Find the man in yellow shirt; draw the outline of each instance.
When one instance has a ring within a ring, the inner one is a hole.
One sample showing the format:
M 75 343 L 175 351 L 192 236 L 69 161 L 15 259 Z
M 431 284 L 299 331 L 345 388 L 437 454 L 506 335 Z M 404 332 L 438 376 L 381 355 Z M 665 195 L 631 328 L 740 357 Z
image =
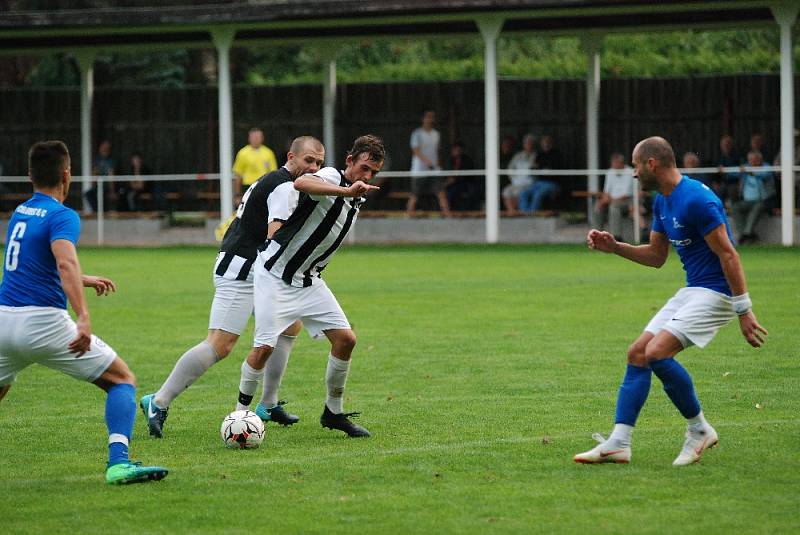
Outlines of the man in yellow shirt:
M 274 152 L 263 144 L 264 136 L 261 128 L 255 127 L 249 130 L 248 137 L 248 145 L 239 150 L 234 161 L 233 170 L 235 177 L 235 183 L 234 194 L 242 194 L 242 185 L 247 187 L 256 182 L 259 178 L 268 173 L 277 170 L 278 166 Z

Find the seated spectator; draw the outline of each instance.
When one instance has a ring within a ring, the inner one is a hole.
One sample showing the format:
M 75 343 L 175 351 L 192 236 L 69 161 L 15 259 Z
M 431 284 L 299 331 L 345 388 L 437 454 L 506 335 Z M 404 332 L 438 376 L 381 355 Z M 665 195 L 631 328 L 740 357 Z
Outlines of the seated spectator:
M 595 205 L 594 214 L 595 221 L 593 225 L 597 229 L 607 230 L 619 240 L 622 240 L 623 225 L 630 212 L 634 186 L 633 177 L 633 169 L 626 165 L 624 155 L 620 153 L 611 154 L 610 167 L 605 176 L 603 191 Z
M 735 148 L 733 138 L 729 135 L 723 135 L 720 139 L 720 156 L 717 163 L 718 169 L 718 177 L 717 184 L 719 189 L 714 191 L 724 202 L 729 203 L 738 199 L 739 177 L 739 173 L 735 172 L 724 172 L 722 168 L 739 167 L 742 163 L 741 157 Z
M 683 174 L 701 182 L 714 191 L 717 191 L 717 186 L 715 185 L 717 181 L 717 177 L 710 174 L 693 171 L 701 167 L 701 162 L 699 156 L 693 152 L 687 152 L 683 155 L 682 168 Z
M 761 133 L 755 132 L 751 134 L 750 143 L 745 153 L 754 152 L 759 152 L 762 156 L 763 162 L 771 162 L 774 158 L 773 153 L 766 146 L 764 137 Z
M 516 174 L 510 176 L 510 183 L 502 189 L 502 197 L 507 213 L 512 215 L 518 212 L 519 204 L 519 200 L 521 193 L 532 186 L 534 180 L 532 174 Z M 523 139 L 523 149 L 515 154 L 507 164 L 507 169 L 518 171 L 524 171 L 536 168 L 536 141 L 533 135 L 527 134 Z
M 93 176 L 103 177 L 108 176 L 115 176 L 116 162 L 111 153 L 112 146 L 110 140 L 102 140 L 98 147 L 98 153 L 94 160 L 91 172 Z M 99 194 L 98 183 L 94 182 L 91 188 L 84 193 L 86 200 L 94 213 L 98 211 L 98 198 Z M 108 208 L 107 200 L 117 201 L 117 193 L 113 182 L 105 182 L 102 189 L 103 198 L 107 210 Z
M 484 182 L 477 177 L 471 176 L 455 176 L 446 178 L 445 191 L 450 211 L 475 211 L 480 210 Z M 465 153 L 463 144 L 457 140 L 451 147 L 449 156 L 444 167 L 448 170 L 467 170 L 474 169 L 474 163 L 471 157 Z
M 520 211 L 531 214 L 540 210 L 545 199 L 555 199 L 561 189 L 555 177 L 549 178 L 545 178 L 540 176 L 535 178 L 533 185 L 523 191 L 520 195 Z M 560 169 L 562 165 L 560 153 L 554 146 L 553 136 L 546 135 L 542 137 L 539 150 L 536 157 L 537 164 L 539 169 Z
M 143 193 L 150 193 L 153 189 L 153 182 L 138 180 L 131 180 L 133 181 L 120 183 L 119 191 L 118 209 L 121 211 L 139 211 L 143 209 L 141 198 Z M 149 169 L 144 166 L 142 154 L 136 152 L 131 155 L 128 171 L 131 176 L 143 176 L 151 174 Z M 159 194 L 163 195 L 160 191 Z
M 515 153 L 516 140 L 513 136 L 505 135 L 502 140 L 499 148 L 498 159 L 498 163 L 499 169 L 508 169 L 509 164 Z M 501 174 L 499 178 L 500 180 L 500 192 L 511 183 L 510 176 L 506 174 Z
M 754 234 L 754 229 L 765 207 L 766 202 L 775 195 L 775 186 L 772 172 L 755 170 L 746 171 L 742 167 L 740 185 L 741 199 L 733 204 L 733 214 L 735 229 L 738 234 L 738 240 L 740 244 L 757 241 L 758 237 Z M 764 163 L 762 155 L 756 151 L 750 151 L 747 156 L 749 167 L 755 168 L 769 166 Z

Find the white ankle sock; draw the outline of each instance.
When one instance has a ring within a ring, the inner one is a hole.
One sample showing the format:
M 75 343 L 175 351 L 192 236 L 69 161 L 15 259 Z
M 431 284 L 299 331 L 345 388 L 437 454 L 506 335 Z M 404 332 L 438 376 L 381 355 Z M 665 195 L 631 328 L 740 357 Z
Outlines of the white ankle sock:
M 710 427 L 704 416 L 702 410 L 698 415 L 692 418 L 687 419 L 687 423 L 689 430 L 694 431 L 699 431 L 707 427 Z
M 253 396 L 257 389 L 259 381 L 262 375 L 262 369 L 257 370 L 251 367 L 246 360 L 242 362 L 241 371 L 241 376 L 239 390 L 239 395 L 236 410 L 248 410 Z
M 326 371 L 326 377 L 327 393 L 326 404 L 329 410 L 335 414 L 341 414 L 343 411 L 343 395 L 350 363 L 350 361 L 346 361 L 329 354 L 328 363 Z
M 292 347 L 295 341 L 296 337 L 281 334 L 274 348 L 267 361 L 264 371 L 264 383 L 262 396 L 260 404 L 267 408 L 271 408 L 277 405 L 278 399 L 278 393 L 282 378 L 285 372 Z
M 632 436 L 633 426 L 619 423 L 615 425 L 614 429 L 608 439 L 608 441 L 614 441 L 623 447 L 630 447 Z
M 157 407 L 164 409 L 168 408 L 172 401 L 192 384 L 220 359 L 211 345 L 205 340 L 185 352 L 176 363 L 171 373 L 154 397 L 154 401 Z

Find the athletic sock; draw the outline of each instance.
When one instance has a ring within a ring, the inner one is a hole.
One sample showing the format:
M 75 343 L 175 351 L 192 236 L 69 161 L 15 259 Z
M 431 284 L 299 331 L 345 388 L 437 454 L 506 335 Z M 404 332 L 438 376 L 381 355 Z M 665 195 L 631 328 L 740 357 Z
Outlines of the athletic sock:
M 267 361 L 264 371 L 264 381 L 262 397 L 260 403 L 263 407 L 271 408 L 277 405 L 278 401 L 278 394 L 282 378 L 285 372 L 290 354 L 296 337 L 281 334 L 274 348 Z
M 623 381 L 619 389 L 616 408 L 615 421 L 616 424 L 625 424 L 631 427 L 635 426 L 639 414 L 648 397 L 651 384 L 651 369 L 628 364 Z
M 171 373 L 154 397 L 155 404 L 158 408 L 167 409 L 173 400 L 191 385 L 211 367 L 220 360 L 212 345 L 205 340 L 184 353 L 176 363 Z
M 608 442 L 613 442 L 618 445 L 624 447 L 630 447 L 632 438 L 633 426 L 627 424 L 617 423 L 608 439 Z
M 687 418 L 687 424 L 690 431 L 698 432 L 710 426 L 706 420 L 702 411 L 698 415 L 692 418 Z
M 259 381 L 262 375 L 262 369 L 257 370 L 251 367 L 246 360 L 242 362 L 241 371 L 241 375 L 238 400 L 236 410 L 248 410 L 253 397 L 257 389 Z
M 650 365 L 652 370 L 662 382 L 665 391 L 673 403 L 684 417 L 688 419 L 697 417 L 701 413 L 701 408 L 690 376 L 683 366 L 673 358 L 652 361 Z
M 328 363 L 326 371 L 326 377 L 327 393 L 326 404 L 329 410 L 335 414 L 341 414 L 343 411 L 343 395 L 347 378 L 350 362 L 338 358 L 329 353 Z
M 135 397 L 136 389 L 132 384 L 117 384 L 108 389 L 105 410 L 105 418 L 109 436 L 109 459 L 108 466 L 129 462 L 128 450 L 133 428 L 136 411 L 136 404 Z

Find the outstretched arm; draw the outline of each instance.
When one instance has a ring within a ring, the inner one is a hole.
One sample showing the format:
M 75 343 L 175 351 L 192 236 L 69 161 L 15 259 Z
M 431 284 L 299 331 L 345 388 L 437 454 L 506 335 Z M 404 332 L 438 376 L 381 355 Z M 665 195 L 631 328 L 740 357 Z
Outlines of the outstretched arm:
M 313 175 L 304 175 L 294 180 L 294 186 L 296 190 L 303 192 L 309 195 L 321 195 L 347 197 L 360 197 L 370 190 L 376 190 L 380 188 L 365 183 L 361 181 L 357 181 L 349 186 L 345 187 L 331 184 Z
M 590 249 L 598 250 L 607 253 L 611 253 L 646 266 L 660 268 L 665 262 L 669 253 L 669 242 L 664 234 L 657 232 L 651 232 L 649 244 L 636 246 L 622 242 L 618 242 L 610 232 L 592 229 L 587 236 L 587 243 Z
M 725 224 L 721 224 L 706 234 L 704 238 L 711 249 L 719 258 L 724 274 L 733 294 L 734 309 L 739 317 L 741 332 L 749 344 L 754 347 L 760 347 L 764 342 L 765 337 L 769 332 L 758 323 L 752 309 L 752 305 L 747 290 L 745 278 L 739 255 L 727 235 Z
M 77 317 L 77 337 L 68 344 L 69 351 L 76 352 L 78 357 L 88 351 L 91 341 L 91 326 L 88 308 L 83 290 L 83 280 L 75 246 L 70 240 L 58 239 L 51 242 L 51 249 L 54 256 L 64 292 Z

